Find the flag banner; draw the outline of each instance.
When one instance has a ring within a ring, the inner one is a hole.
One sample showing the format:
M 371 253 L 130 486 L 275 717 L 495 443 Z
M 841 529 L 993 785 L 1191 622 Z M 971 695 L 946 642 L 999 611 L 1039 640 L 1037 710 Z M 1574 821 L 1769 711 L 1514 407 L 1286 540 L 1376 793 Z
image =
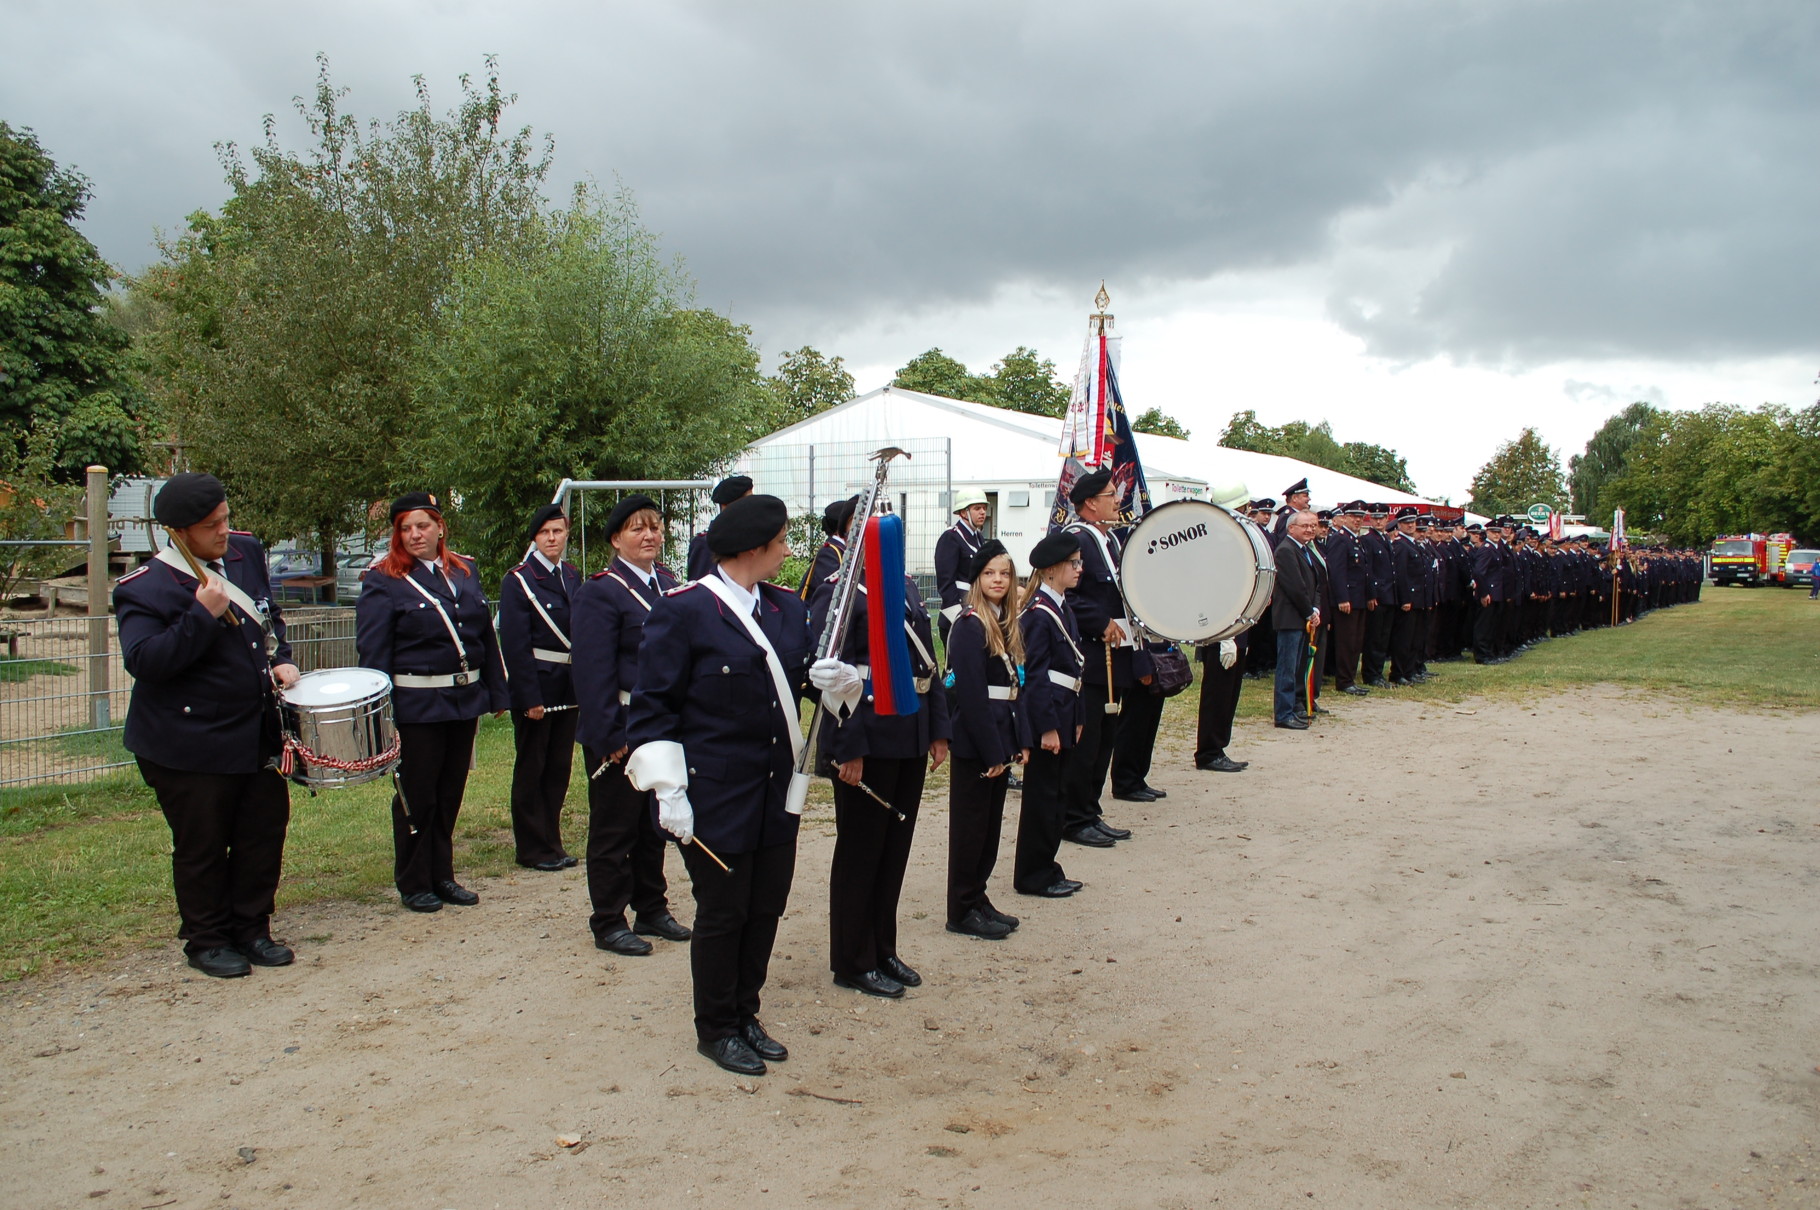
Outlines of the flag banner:
M 1551 510 L 1548 519 L 1548 536 L 1551 540 L 1558 541 L 1564 537 L 1564 526 L 1562 516 L 1558 511 Z
M 1118 338 L 1110 336 L 1098 325 L 1090 332 L 1064 424 L 1060 450 L 1063 460 L 1049 526 L 1052 533 L 1077 519 L 1068 494 L 1080 477 L 1092 471 L 1110 468 L 1121 514 L 1115 528 L 1128 528 L 1151 509 L 1151 498 L 1118 382 Z
M 902 518 L 892 512 L 867 519 L 863 540 L 863 573 L 867 591 L 867 637 L 871 662 L 870 677 L 875 712 L 882 716 L 908 716 L 920 709 L 905 628 L 905 533 Z
M 1623 508 L 1616 508 L 1614 512 L 1610 543 L 1611 549 L 1615 551 L 1625 549 L 1628 544 L 1625 525 L 1625 516 Z

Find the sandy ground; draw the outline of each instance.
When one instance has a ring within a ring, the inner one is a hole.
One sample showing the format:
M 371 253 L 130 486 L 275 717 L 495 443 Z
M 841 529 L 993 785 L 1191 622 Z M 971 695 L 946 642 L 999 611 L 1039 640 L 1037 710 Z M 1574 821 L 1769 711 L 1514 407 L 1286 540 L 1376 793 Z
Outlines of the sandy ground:
M 531 875 L 479 884 L 481 907 L 416 917 L 390 904 L 291 912 L 278 927 L 301 951 L 296 966 L 224 983 L 188 971 L 173 947 L 107 969 L 8 988 L 0 1098 L 0 1206 L 182 1207 L 985 1206 L 1703 1207 L 1820 1205 L 1819 1032 L 1820 716 L 1738 715 L 1595 691 L 1524 705 L 1345 702 L 1309 736 L 1244 723 L 1235 751 L 1253 763 L 1243 775 L 1194 774 L 1178 749 L 1152 775 L 1169 799 L 1112 813 L 1138 837 L 1108 852 L 1065 846 L 1064 863 L 1089 889 L 1067 902 L 996 896 L 1026 923 L 1008 943 L 980 943 L 941 931 L 945 811 L 925 815 L 904 901 L 904 954 L 928 982 L 896 1004 L 834 989 L 824 963 L 828 828 L 806 828 L 796 890 L 774 962 L 764 1017 L 794 1056 L 758 1081 L 726 1075 L 693 1053 L 684 950 L 622 960 L 592 950 L 579 875 Z

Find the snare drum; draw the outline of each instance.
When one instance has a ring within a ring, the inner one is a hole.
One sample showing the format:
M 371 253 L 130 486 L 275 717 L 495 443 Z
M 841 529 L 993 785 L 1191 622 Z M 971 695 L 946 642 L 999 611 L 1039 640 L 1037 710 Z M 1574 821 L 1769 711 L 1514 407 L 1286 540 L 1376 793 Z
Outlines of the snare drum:
M 390 679 L 382 672 L 364 667 L 316 670 L 302 675 L 294 685 L 279 694 L 291 778 L 314 789 L 357 785 L 386 775 L 397 762 L 399 747 L 392 716 Z
M 1270 604 L 1276 572 L 1268 537 L 1255 525 L 1228 510 L 1203 501 L 1186 500 L 1167 503 L 1146 514 L 1132 530 L 1125 543 L 1120 575 L 1121 587 L 1132 615 L 1150 632 L 1170 641 L 1204 644 L 1237 635 L 1263 617 Z

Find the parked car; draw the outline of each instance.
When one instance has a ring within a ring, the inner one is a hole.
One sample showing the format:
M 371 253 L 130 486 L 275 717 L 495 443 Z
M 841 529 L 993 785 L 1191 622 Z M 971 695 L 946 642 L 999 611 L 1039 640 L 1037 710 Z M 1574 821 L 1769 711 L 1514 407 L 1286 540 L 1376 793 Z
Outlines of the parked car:
M 1789 586 L 1811 587 L 1816 571 L 1816 565 L 1820 563 L 1820 549 L 1803 548 L 1791 550 L 1788 554 L 1784 563 L 1784 583 Z
M 321 577 L 321 558 L 318 552 L 288 548 L 268 552 L 268 572 L 275 597 L 281 601 L 317 603 L 325 598 L 324 586 L 302 582 Z M 339 604 L 351 604 L 358 597 L 362 579 L 374 556 L 374 552 L 341 550 L 336 552 L 336 587 Z
M 358 596 L 367 570 L 376 556 L 374 552 L 360 552 L 340 551 L 337 556 L 337 575 L 338 601 L 343 604 L 352 604 Z

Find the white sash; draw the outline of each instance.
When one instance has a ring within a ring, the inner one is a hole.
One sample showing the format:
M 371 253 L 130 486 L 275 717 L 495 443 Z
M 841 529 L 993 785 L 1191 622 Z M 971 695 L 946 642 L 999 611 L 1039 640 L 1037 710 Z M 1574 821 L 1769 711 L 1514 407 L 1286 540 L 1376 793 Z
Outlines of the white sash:
M 778 699 L 778 705 L 785 715 L 791 740 L 793 761 L 800 759 L 805 748 L 805 742 L 797 715 L 796 696 L 791 690 L 778 656 L 769 640 L 753 617 L 742 609 L 739 602 L 733 598 L 725 581 L 716 572 L 696 582 L 709 589 L 739 619 L 749 635 L 762 648 Z M 759 601 L 762 608 L 762 596 Z
M 242 589 L 223 576 L 210 571 L 204 566 L 202 570 L 204 578 L 220 587 L 232 603 L 263 629 L 268 623 L 267 616 Z M 174 546 L 167 546 L 156 555 L 156 559 L 185 574 L 194 577 L 195 573 Z
M 1114 645 L 1136 649 L 1139 645 L 1136 635 L 1136 629 L 1129 616 L 1129 606 L 1125 604 L 1119 575 L 1120 565 L 1114 560 L 1107 537 L 1097 526 L 1078 521 L 1066 527 L 1067 532 L 1087 532 L 1096 542 L 1106 566 L 1112 575 L 1114 585 L 1119 589 L 1125 615 L 1114 619 L 1120 626 L 1126 636 L 1123 641 Z
M 440 601 L 408 573 L 402 578 L 435 608 L 445 627 L 457 651 L 461 670 L 465 675 L 469 670 L 465 648 L 456 629 Z
M 1056 608 L 1043 600 L 1039 589 L 1038 599 L 1032 602 L 1031 608 L 1041 610 L 1051 617 L 1060 635 L 1068 645 L 1076 660 L 1078 670 L 1084 670 L 1086 662 L 1083 653 L 1073 638 L 1067 631 L 1065 624 Z
M 609 570 L 606 574 L 624 587 L 647 612 L 651 611 L 653 607 L 635 588 L 615 571 Z
M 571 640 L 556 624 L 535 596 L 528 583 L 518 571 L 512 574 L 520 583 L 531 605 L 549 629 L 561 641 L 565 652 L 572 650 Z M 559 566 L 556 573 L 560 580 L 561 570 Z M 559 662 L 569 662 L 565 659 Z

